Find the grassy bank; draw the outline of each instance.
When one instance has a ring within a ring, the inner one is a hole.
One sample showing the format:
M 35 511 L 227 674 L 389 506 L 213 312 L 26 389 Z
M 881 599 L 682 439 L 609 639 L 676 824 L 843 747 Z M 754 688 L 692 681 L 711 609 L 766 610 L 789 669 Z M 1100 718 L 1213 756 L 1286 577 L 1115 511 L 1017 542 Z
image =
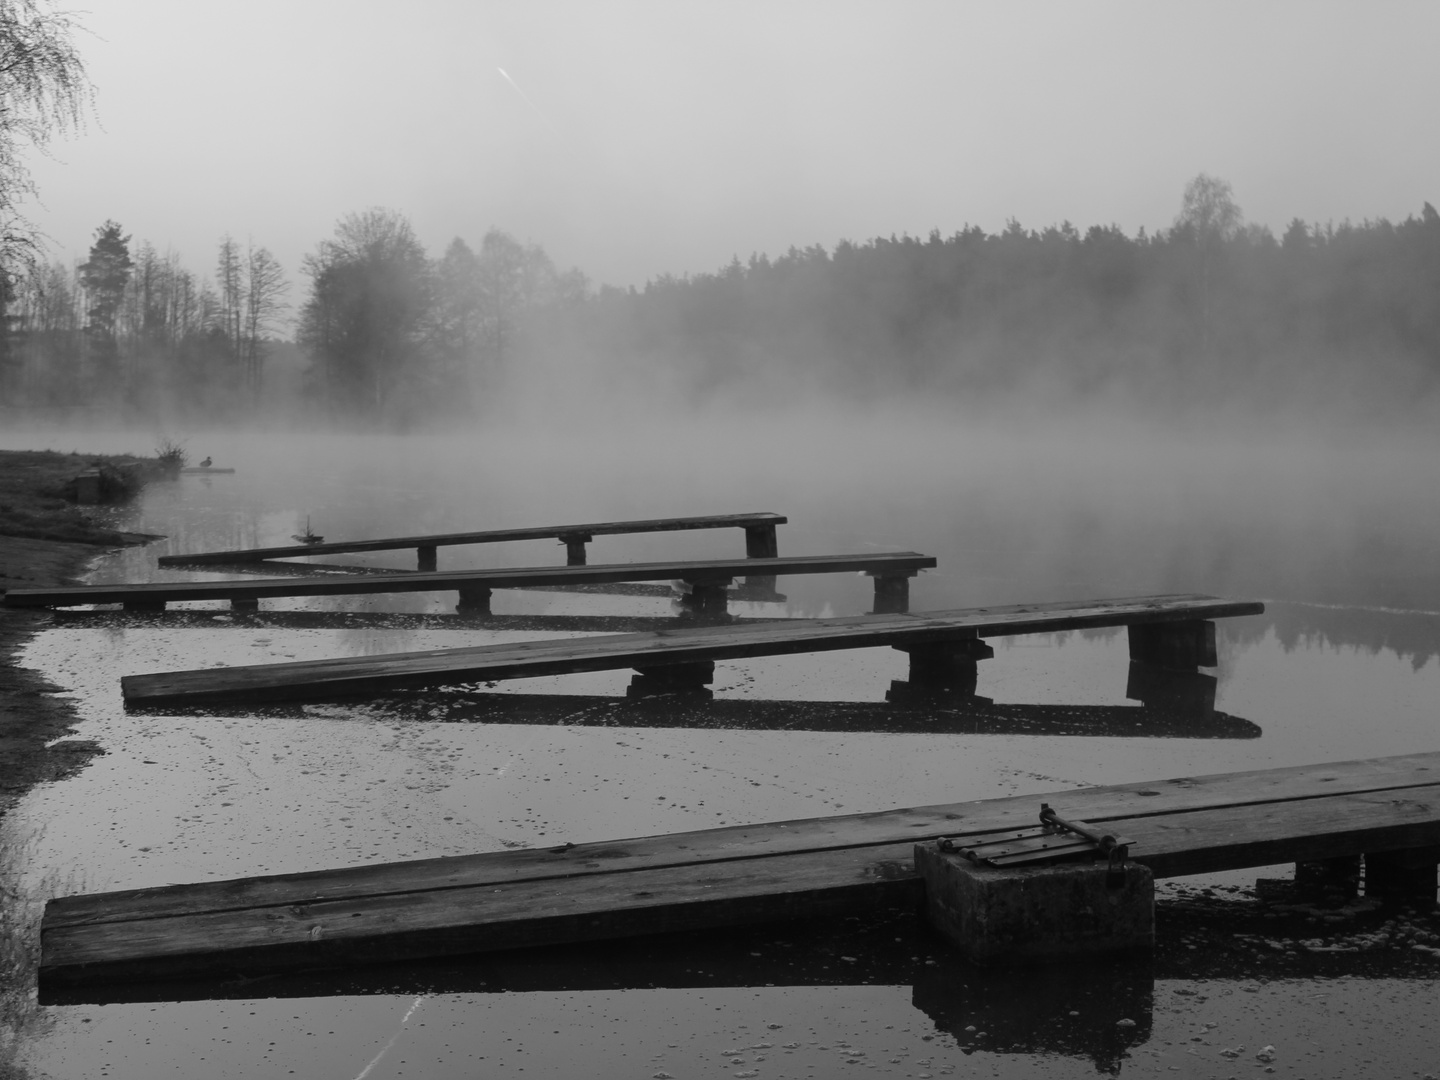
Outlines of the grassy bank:
M 147 479 L 165 472 L 158 461 L 125 455 L 101 456 L 39 451 L 0 451 L 0 593 L 14 587 L 41 587 L 69 583 L 106 549 L 143 542 L 149 538 L 115 530 L 95 508 L 75 505 L 75 478 L 85 471 L 98 470 L 102 478 L 102 495 L 117 503 L 137 493 Z M 0 609 L 0 814 L 33 784 L 58 778 L 82 765 L 98 748 L 89 743 L 69 740 L 47 747 L 48 743 L 68 733 L 74 718 L 67 702 L 54 696 L 58 688 L 47 684 L 33 672 L 16 665 L 17 652 L 30 635 L 50 619 L 49 612 Z

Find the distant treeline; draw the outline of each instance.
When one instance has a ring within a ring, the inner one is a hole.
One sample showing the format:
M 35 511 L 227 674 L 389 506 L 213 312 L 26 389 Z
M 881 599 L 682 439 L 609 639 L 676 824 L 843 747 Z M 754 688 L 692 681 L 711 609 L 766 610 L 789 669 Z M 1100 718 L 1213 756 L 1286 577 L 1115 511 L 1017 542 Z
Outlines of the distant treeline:
M 273 339 L 286 309 L 287 282 L 281 266 L 266 248 L 239 244 L 227 235 L 219 242 L 214 282 L 185 268 L 174 253 L 160 253 L 146 241 L 134 246 L 119 224 L 109 220 L 97 229 L 87 260 L 72 266 L 37 261 L 1 279 L 6 313 L 0 335 L 0 405 L 61 408 L 102 408 L 117 416 L 150 417 L 232 418 L 245 416 L 259 396 L 265 359 L 277 345 Z
M 952 395 L 958 399 L 1032 390 L 1038 396 L 1120 392 L 1138 399 L 1172 403 L 1241 399 L 1263 405 L 1360 397 L 1409 400 L 1440 387 L 1440 214 L 1427 202 L 1419 218 L 1320 227 L 1294 220 L 1278 240 L 1267 228 L 1242 226 L 1225 184 L 1202 177 L 1221 197 L 1218 209 L 1190 196 L 1174 228 L 1130 237 L 1116 227 L 1025 229 L 1016 221 L 995 235 L 973 226 L 950 236 L 902 237 L 791 250 L 774 260 L 758 254 L 714 273 L 655 279 L 642 290 L 603 289 L 585 309 L 574 339 L 604 352 L 611 363 L 683 371 L 693 397 L 745 392 Z
M 560 271 L 541 248 L 491 228 L 476 250 L 457 237 L 437 259 L 426 253 L 405 216 L 381 208 L 348 215 L 302 264 L 309 288 L 292 309 L 284 273 L 267 250 L 221 240 L 213 284 L 143 242 L 136 250 L 114 221 L 99 228 L 87 261 L 76 266 L 38 265 L 5 278 L 5 318 L 0 340 L 0 405 L 85 405 L 127 410 L 134 416 L 234 420 L 279 407 L 290 416 L 406 426 L 477 415 L 489 400 L 531 381 L 621 392 L 642 403 L 675 391 L 696 404 L 718 399 L 906 396 L 962 401 L 1119 396 L 1169 406 L 1240 402 L 1263 407 L 1335 403 L 1344 408 L 1435 400 L 1440 384 L 1440 215 L 1426 202 L 1419 217 L 1317 226 L 1295 219 L 1278 239 L 1265 226 L 1245 225 L 1227 183 L 1201 174 L 1189 183 L 1172 227 L 1129 237 L 1116 226 L 980 229 L 798 249 L 691 276 L 664 275 L 641 288 L 591 290 L 579 270 Z M 305 360 L 276 334 L 291 327 Z
M 491 228 L 476 251 L 457 237 L 437 259 L 428 257 L 405 216 L 377 208 L 345 216 L 301 266 L 310 284 L 304 300 L 291 306 L 285 273 L 267 249 L 221 239 L 213 279 L 195 274 L 148 243 L 133 244 L 119 224 L 109 220 L 97 230 L 87 260 L 72 267 L 37 262 L 0 278 L 5 310 L 0 335 L 0 406 L 100 410 L 122 420 L 244 421 L 257 417 L 408 425 L 473 416 L 502 372 L 524 360 L 527 327 L 584 303 L 588 283 L 579 271 L 558 271 L 543 250 Z M 304 359 L 296 364 L 297 349 L 277 336 L 292 329 Z

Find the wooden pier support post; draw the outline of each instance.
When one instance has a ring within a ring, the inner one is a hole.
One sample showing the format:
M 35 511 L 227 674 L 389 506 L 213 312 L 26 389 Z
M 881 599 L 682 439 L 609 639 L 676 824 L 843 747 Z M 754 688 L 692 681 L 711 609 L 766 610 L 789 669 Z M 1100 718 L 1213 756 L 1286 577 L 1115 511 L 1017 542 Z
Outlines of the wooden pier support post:
M 627 697 L 635 698 L 678 693 L 690 695 L 713 696 L 708 685 L 714 682 L 715 666 L 713 660 L 636 668 L 636 673 L 627 689 Z
M 492 590 L 488 587 L 481 585 L 472 585 L 459 588 L 459 599 L 456 609 L 458 614 L 474 616 L 491 614 L 491 604 Z
M 679 600 L 682 617 L 691 622 L 717 624 L 728 622 L 730 618 L 727 611 L 728 589 L 731 579 L 718 581 L 681 581 L 677 583 L 681 593 Z
M 1435 906 L 1437 894 L 1437 867 L 1440 863 L 1440 845 L 1418 848 L 1369 853 L 1364 855 L 1366 896 L 1394 903 L 1417 903 L 1427 910 Z
M 566 566 L 579 566 L 586 565 L 586 544 L 592 540 L 593 536 L 587 533 L 569 533 L 560 535 L 558 539 L 565 545 L 567 553 Z
M 417 570 L 422 572 L 431 571 L 436 571 L 438 566 L 437 547 L 433 545 L 422 545 L 417 548 Z
M 1197 667 L 1214 667 L 1218 664 L 1215 623 L 1207 620 L 1191 620 L 1171 622 L 1134 624 L 1128 627 L 1131 661 L 1176 671 L 1192 671 Z
M 916 574 L 914 572 L 897 574 L 889 573 L 870 573 L 874 580 L 874 614 L 900 614 L 907 613 L 909 609 L 909 579 Z
M 915 845 L 915 866 L 925 885 L 927 917 L 932 925 L 972 960 L 979 963 L 1047 962 L 1139 952 L 1153 948 L 1155 935 L 1153 877 L 1148 867 L 1131 862 L 1113 872 L 1106 861 L 1000 868 L 972 863 L 961 853 L 941 852 L 935 840 Z
M 259 610 L 259 599 L 247 599 L 235 598 L 230 601 L 230 607 L 233 612 L 239 614 L 256 614 Z
M 748 526 L 744 529 L 746 541 L 746 558 L 778 558 L 778 545 L 776 528 L 774 524 L 755 526 Z M 745 579 L 745 590 L 760 595 L 773 595 L 776 591 L 776 577 L 772 575 L 751 575 Z
M 913 687 L 946 688 L 962 689 L 972 694 L 976 684 L 978 661 L 994 657 L 994 649 L 976 636 L 962 638 L 893 646 L 909 656 L 909 682 Z

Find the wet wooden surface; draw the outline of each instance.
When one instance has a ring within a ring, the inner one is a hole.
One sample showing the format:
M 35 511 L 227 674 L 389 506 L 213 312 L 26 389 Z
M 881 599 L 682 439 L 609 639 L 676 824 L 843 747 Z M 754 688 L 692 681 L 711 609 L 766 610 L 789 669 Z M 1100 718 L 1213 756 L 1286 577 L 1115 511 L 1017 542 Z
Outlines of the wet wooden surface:
M 862 572 L 877 575 L 914 573 L 937 566 L 937 559 L 910 551 L 755 559 L 748 558 L 515 568 L 385 574 L 340 574 L 311 577 L 253 578 L 206 582 L 169 582 L 8 590 L 3 599 L 8 607 L 60 607 L 110 603 L 147 604 L 216 600 L 247 601 L 279 597 L 353 595 L 398 592 L 457 591 L 467 587 L 514 588 L 679 580 L 700 583 L 723 583 L 756 573 L 773 576 L 825 573 Z
M 1262 614 L 1264 604 L 1188 594 L 1041 605 L 1017 605 L 944 611 L 737 624 L 576 639 L 548 640 L 274 664 L 133 675 L 121 679 L 126 704 L 134 707 L 229 702 L 311 700 L 473 682 L 855 648 L 895 646 L 979 635 L 983 637 Z
M 493 530 L 334 542 L 163 556 L 158 561 L 160 566 L 182 566 L 230 563 L 329 554 L 492 543 L 574 536 L 612 535 L 725 528 L 771 528 L 789 521 L 784 515 L 762 512 L 743 514 L 699 516 Z
M 1132 857 L 1163 877 L 1346 855 L 1427 847 L 1440 842 L 1440 753 L 1340 763 L 1186 778 L 632 839 L 63 898 L 49 902 L 42 927 L 41 983 L 62 984 L 261 972 L 600 939 L 830 914 L 919 901 L 921 886 L 913 871 L 913 845 L 943 836 L 969 836 L 1035 825 L 1042 801 L 1069 818 L 1107 824 L 1133 838 Z

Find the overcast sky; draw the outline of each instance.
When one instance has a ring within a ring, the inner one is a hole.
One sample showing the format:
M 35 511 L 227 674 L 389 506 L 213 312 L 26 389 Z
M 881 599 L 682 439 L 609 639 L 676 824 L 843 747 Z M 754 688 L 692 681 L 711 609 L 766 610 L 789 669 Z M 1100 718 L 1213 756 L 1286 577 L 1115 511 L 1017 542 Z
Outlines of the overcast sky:
M 82 257 L 106 217 L 207 275 L 222 233 L 270 247 L 298 283 L 300 261 L 346 212 L 382 205 L 407 213 L 433 255 L 458 234 L 476 246 L 491 224 L 545 247 L 561 266 L 577 265 L 596 282 L 637 285 L 660 273 L 714 270 L 732 256 L 897 233 L 1060 223 L 1168 227 L 1186 181 L 1202 170 L 1230 181 L 1247 218 L 1281 230 L 1288 220 L 1401 219 L 1440 199 L 1440 3 L 1135 2 L 990 3 L 684 2 L 493 3 L 451 0 L 76 0 L 88 32 L 79 43 L 98 93 L 96 122 L 34 165 L 44 204 L 34 214 L 61 259 Z

